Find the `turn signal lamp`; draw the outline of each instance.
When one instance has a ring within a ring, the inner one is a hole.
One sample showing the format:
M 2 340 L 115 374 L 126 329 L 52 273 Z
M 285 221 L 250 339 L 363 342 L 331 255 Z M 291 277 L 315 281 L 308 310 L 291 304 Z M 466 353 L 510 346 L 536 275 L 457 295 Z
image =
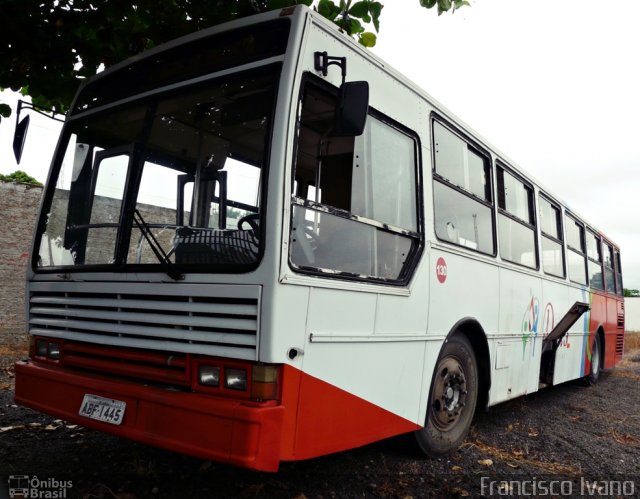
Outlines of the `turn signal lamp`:
M 278 370 L 276 366 L 262 365 L 254 365 L 252 371 L 251 398 L 258 401 L 272 400 L 277 398 L 277 379 Z

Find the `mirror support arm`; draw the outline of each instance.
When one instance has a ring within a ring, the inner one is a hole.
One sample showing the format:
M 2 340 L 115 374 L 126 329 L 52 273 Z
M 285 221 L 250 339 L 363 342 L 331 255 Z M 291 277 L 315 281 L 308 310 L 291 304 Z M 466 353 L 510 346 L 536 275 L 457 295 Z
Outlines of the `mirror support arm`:
M 30 109 L 40 114 L 56 121 L 62 122 L 66 121 L 62 118 L 58 118 L 57 115 L 64 115 L 64 113 L 59 112 L 52 109 L 46 108 L 20 99 L 18 102 L 16 117 L 16 125 L 18 125 L 19 121 L 20 114 L 22 109 Z
M 328 67 L 332 65 L 336 65 L 341 68 L 342 84 L 346 83 L 345 82 L 347 71 L 347 62 L 346 57 L 341 57 L 329 56 L 326 51 L 324 52 L 314 52 L 314 66 L 317 71 L 321 71 L 323 76 L 327 76 L 328 72 Z

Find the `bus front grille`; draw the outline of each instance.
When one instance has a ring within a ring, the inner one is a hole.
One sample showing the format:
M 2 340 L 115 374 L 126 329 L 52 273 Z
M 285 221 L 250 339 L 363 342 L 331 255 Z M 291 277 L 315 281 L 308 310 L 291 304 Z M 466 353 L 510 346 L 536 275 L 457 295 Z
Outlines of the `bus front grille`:
M 65 342 L 61 354 L 61 364 L 66 367 L 71 367 L 106 374 L 116 375 L 136 379 L 142 379 L 167 385 L 188 387 L 190 383 L 188 354 L 105 346 L 79 342 Z
M 257 361 L 260 286 L 179 284 L 169 283 L 112 283 L 66 282 L 44 283 L 30 283 L 29 310 L 29 330 L 31 334 L 104 345 L 217 356 Z

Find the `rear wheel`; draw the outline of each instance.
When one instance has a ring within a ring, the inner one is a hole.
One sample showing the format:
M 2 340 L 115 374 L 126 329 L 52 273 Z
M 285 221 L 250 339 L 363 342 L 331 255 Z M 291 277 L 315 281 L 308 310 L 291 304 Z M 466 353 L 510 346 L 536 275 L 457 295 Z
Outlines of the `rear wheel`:
M 432 381 L 425 424 L 424 428 L 415 432 L 418 445 L 423 452 L 429 455 L 443 455 L 459 447 L 468 433 L 475 409 L 478 395 L 478 370 L 475 356 L 472 346 L 466 337 L 461 334 L 457 334 L 447 340 L 440 354 Z
M 601 370 L 602 347 L 600 339 L 600 335 L 596 333 L 596 334 L 592 348 L 590 373 L 585 378 L 586 383 L 589 385 L 595 385 L 598 381 L 600 376 Z

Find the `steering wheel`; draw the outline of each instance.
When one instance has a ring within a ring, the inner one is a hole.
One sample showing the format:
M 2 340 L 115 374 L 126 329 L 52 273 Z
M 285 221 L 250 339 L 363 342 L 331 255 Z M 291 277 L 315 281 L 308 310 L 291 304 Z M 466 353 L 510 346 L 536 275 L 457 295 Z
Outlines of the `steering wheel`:
M 246 222 L 258 237 L 260 233 L 260 227 L 259 223 L 260 215 L 259 213 L 252 213 L 247 215 L 246 215 L 239 219 L 237 225 L 239 230 L 244 230 L 242 226 L 243 226 Z

